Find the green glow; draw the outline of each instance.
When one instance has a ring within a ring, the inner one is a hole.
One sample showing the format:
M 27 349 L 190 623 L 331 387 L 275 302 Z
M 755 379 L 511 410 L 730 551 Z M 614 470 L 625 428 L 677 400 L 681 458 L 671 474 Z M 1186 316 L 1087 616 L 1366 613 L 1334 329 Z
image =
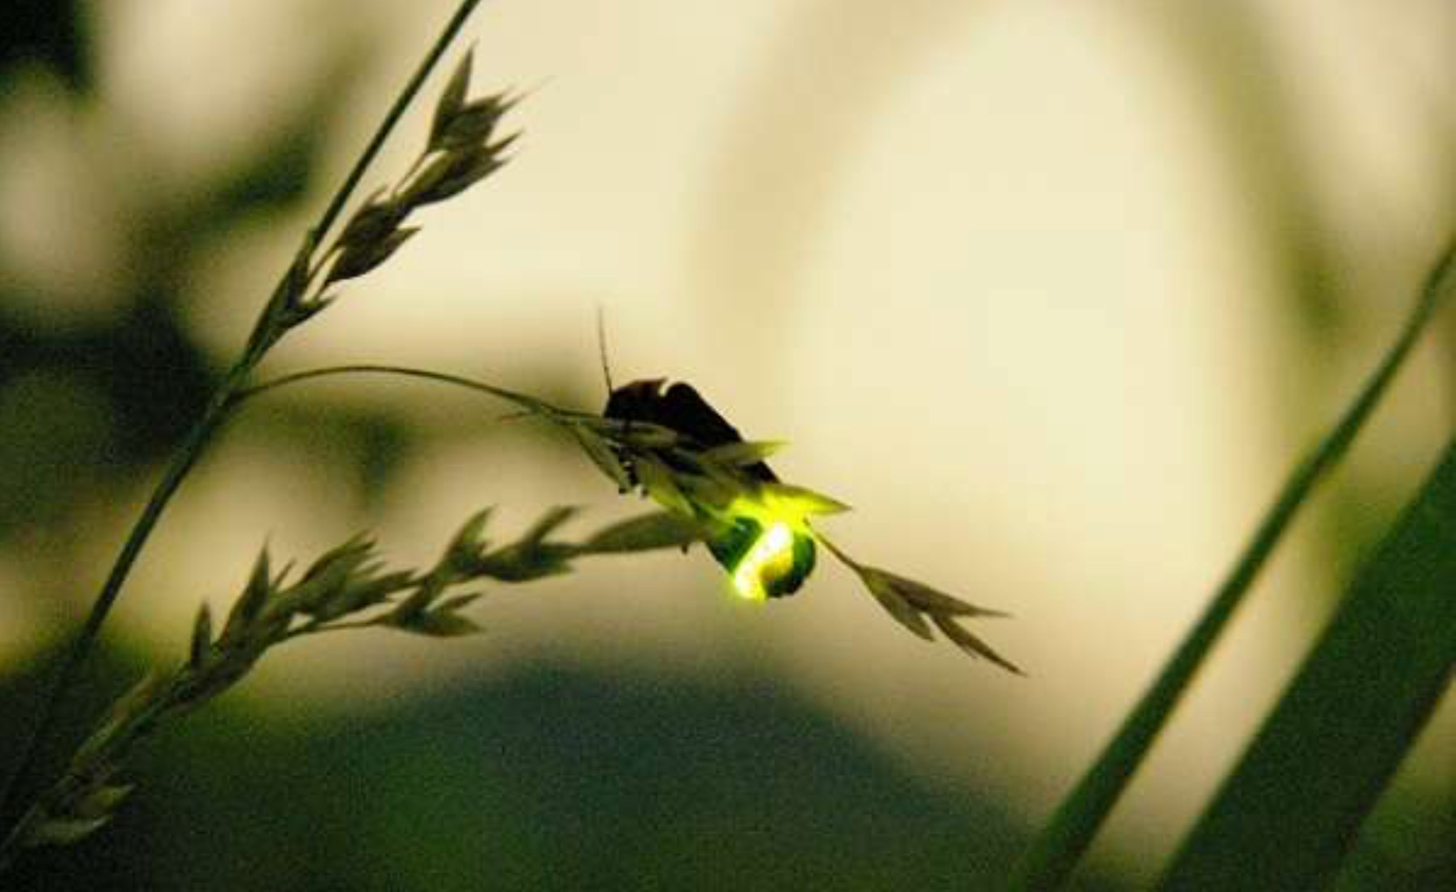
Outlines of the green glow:
M 722 516 L 733 518 L 749 518 L 757 522 L 767 530 L 776 525 L 783 525 L 788 527 L 791 533 L 807 533 L 806 519 L 811 512 L 807 512 L 795 500 L 780 497 L 774 493 L 756 493 L 752 497 L 742 496 L 734 499 L 722 512 Z
M 789 524 L 781 520 L 776 520 L 760 535 L 735 569 L 732 578 L 733 586 L 738 595 L 748 600 L 764 600 L 766 596 L 765 578 L 775 578 L 791 571 L 793 567 L 793 554 L 794 532 Z

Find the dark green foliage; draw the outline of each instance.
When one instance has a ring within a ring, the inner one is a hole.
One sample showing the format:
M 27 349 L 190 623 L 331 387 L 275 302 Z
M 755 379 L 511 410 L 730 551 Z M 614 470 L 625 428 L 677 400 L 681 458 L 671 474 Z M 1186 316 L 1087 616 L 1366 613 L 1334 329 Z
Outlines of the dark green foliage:
M 1340 608 L 1279 703 L 1177 856 L 1163 887 L 1169 890 L 1311 890 L 1323 887 L 1339 867 L 1363 821 L 1448 688 L 1456 668 L 1456 447 L 1453 443 L 1433 475 L 1356 578 Z
M 1432 268 L 1400 332 L 1358 394 L 1319 443 L 1295 467 L 1207 606 L 1112 738 L 1016 866 L 1007 888 L 1014 890 L 1048 890 L 1062 887 L 1144 759 L 1293 519 L 1317 487 L 1342 460 L 1438 310 L 1456 290 L 1456 243 L 1448 243 Z
M 3 25 L 0 29 L 0 79 L 4 78 L 12 65 L 28 61 L 45 63 L 75 91 L 89 91 L 92 75 L 89 54 L 89 36 L 84 5 L 78 0 L 7 0 L 3 13 Z
M 1016 844 L 1016 826 L 1003 803 L 970 788 L 948 789 L 929 784 L 782 686 L 751 672 L 727 684 L 706 684 L 661 673 L 586 674 L 579 670 L 537 665 L 497 679 L 468 680 L 391 710 L 329 721 L 303 715 L 282 719 L 222 703 L 178 734 L 164 735 L 138 762 L 146 783 L 123 808 L 125 817 L 84 845 L 22 863 L 15 878 L 27 892 L 65 892 L 104 887 L 112 892 L 181 892 L 194 889 L 395 892 L 416 890 L 689 889 L 771 892 L 786 889 L 946 892 L 991 886 Z

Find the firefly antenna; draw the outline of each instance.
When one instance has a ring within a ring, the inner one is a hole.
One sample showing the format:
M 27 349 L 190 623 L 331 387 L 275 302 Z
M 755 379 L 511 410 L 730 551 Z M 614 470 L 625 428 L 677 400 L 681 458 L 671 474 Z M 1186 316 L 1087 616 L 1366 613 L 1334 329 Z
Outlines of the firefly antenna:
M 596 315 L 599 355 L 605 382 L 609 397 L 614 390 L 608 362 L 605 331 L 604 310 L 599 303 L 596 308 Z

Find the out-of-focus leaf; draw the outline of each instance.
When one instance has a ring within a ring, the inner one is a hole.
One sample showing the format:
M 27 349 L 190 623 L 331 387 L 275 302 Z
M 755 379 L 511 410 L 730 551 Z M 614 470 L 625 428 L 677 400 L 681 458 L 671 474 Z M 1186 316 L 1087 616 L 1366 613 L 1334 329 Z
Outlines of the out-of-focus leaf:
M 54 846 L 64 846 L 76 843 L 103 827 L 110 819 L 110 815 L 96 818 L 57 818 L 42 822 L 31 828 L 23 844 L 27 847 Z
M 670 469 L 661 462 L 651 456 L 643 454 L 635 459 L 634 468 L 647 494 L 665 507 L 686 517 L 694 517 L 693 506 L 680 489 Z
M 710 469 L 707 475 L 683 473 L 675 475 L 674 480 L 692 504 L 710 514 L 721 517 L 729 513 L 735 501 L 751 492 L 751 481 L 749 487 L 745 487 L 745 481 L 741 478 L 736 479 L 726 474 L 714 473 Z
M 703 532 L 698 524 L 676 512 L 660 511 L 637 516 L 610 526 L 600 531 L 584 544 L 584 550 L 593 553 L 626 553 L 685 546 L 701 539 Z
M 401 626 L 424 612 L 448 587 L 450 579 L 447 574 L 439 572 L 428 573 L 416 584 L 415 589 L 409 596 L 396 604 L 389 614 L 391 624 Z
M 471 573 L 505 582 L 524 582 L 570 572 L 570 559 L 580 553 L 580 546 L 573 544 L 545 541 L 552 533 L 576 514 L 579 509 L 573 506 L 557 506 L 552 508 L 516 541 L 482 556 L 471 569 Z
M 554 506 L 543 515 L 522 537 L 522 541 L 533 542 L 540 542 L 544 540 L 579 512 L 579 508 L 575 506 Z
M 615 454 L 595 432 L 581 425 L 571 425 L 569 429 L 582 449 L 595 465 L 616 484 L 620 493 L 628 492 L 632 487 L 631 479 Z
M 574 422 L 598 431 L 602 435 L 622 444 L 641 450 L 665 449 L 683 441 L 683 436 L 673 429 L 657 424 L 635 420 L 627 420 L 588 415 L 573 416 Z
M 201 667 L 211 646 L 212 627 L 210 609 L 205 601 L 201 606 L 195 619 L 190 648 L 189 662 L 192 667 Z
M 1310 890 L 1323 888 L 1338 869 L 1363 821 L 1448 688 L 1456 668 L 1456 446 L 1454 442 L 1429 480 L 1350 587 L 1350 591 L 1286 692 L 1175 858 L 1163 887 L 1168 890 Z
M 485 556 L 476 569 L 479 575 L 503 582 L 517 583 L 526 582 L 571 572 L 570 559 L 579 553 L 579 547 L 573 544 L 529 541 L 522 541 L 498 550 Z
M 5 26 L 0 32 L 0 78 L 14 77 L 11 65 L 17 62 L 43 62 L 64 79 L 67 88 L 79 94 L 89 93 L 93 85 L 93 59 L 90 50 L 93 37 L 86 6 L 79 0 L 7 0 Z
M 851 510 L 848 505 L 830 497 L 796 485 L 777 483 L 766 483 L 761 487 L 765 500 L 782 506 L 791 513 L 803 515 L 820 515 L 841 513 Z
M 478 633 L 482 631 L 480 626 L 473 621 L 456 613 L 441 609 L 419 613 L 400 623 L 397 627 L 403 630 L 431 637 L 461 637 Z
M 1433 317 L 1456 287 L 1456 243 L 1448 243 L 1431 271 L 1398 336 L 1334 426 L 1293 470 L 1213 597 L 1110 740 L 1014 868 L 1006 888 L 1010 892 L 1023 892 L 1061 888 L 1147 755 L 1204 662 L 1303 504 L 1346 454 Z
M 71 809 L 74 816 L 81 819 L 105 819 L 112 815 L 120 805 L 134 789 L 134 785 L 127 784 L 123 785 L 101 784 L 81 798 Z
M 465 572 L 469 572 L 468 568 L 478 561 L 488 546 L 488 542 L 482 536 L 493 510 L 490 506 L 474 513 L 459 529 L 447 548 L 445 560 L 453 567 Z
M 751 465 L 763 461 L 780 451 L 786 444 L 782 441 L 737 441 L 713 447 L 702 452 L 702 458 L 719 464 L 737 467 Z
M 438 605 L 434 608 L 435 612 L 441 612 L 454 613 L 473 603 L 484 594 L 480 592 L 473 592 L 449 597 L 441 600 Z

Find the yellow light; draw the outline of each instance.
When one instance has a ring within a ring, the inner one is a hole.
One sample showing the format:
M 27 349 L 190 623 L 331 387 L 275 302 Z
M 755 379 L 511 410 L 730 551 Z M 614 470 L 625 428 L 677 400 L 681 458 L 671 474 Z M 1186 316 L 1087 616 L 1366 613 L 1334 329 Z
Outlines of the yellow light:
M 741 597 L 751 600 L 763 600 L 766 596 L 764 581 L 766 575 L 781 575 L 792 568 L 794 533 L 789 524 L 783 521 L 774 521 L 760 536 L 740 562 L 733 574 L 732 580 L 734 589 Z

